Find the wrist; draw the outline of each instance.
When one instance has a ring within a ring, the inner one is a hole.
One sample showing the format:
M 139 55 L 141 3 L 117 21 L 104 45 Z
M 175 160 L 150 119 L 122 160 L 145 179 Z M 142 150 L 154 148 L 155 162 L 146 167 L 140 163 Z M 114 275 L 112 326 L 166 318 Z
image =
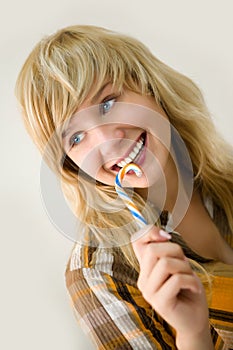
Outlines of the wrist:
M 209 328 L 207 329 L 201 333 L 195 335 L 181 335 L 177 334 L 176 339 L 176 345 L 178 350 L 197 350 L 195 349 L 202 350 L 214 350 L 214 346 L 212 341 L 211 334 Z

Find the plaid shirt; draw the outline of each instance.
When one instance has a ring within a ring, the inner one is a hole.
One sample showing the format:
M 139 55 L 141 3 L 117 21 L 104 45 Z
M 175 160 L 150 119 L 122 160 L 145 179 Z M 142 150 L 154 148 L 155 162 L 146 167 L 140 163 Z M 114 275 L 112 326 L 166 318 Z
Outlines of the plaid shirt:
M 66 271 L 66 282 L 73 308 L 79 324 L 86 334 L 93 340 L 96 349 L 102 350 L 121 349 L 148 350 L 152 349 L 163 350 L 177 349 L 175 343 L 175 332 L 151 307 L 143 298 L 137 287 L 138 274 L 127 262 L 119 249 L 101 249 L 75 244 Z M 233 349 L 233 267 L 228 265 L 209 261 L 197 255 L 188 247 L 180 236 L 174 234 L 174 240 L 181 245 L 187 256 L 196 260 L 204 266 L 209 271 L 214 271 L 212 289 L 213 294 L 209 310 L 212 339 L 217 350 L 228 350 Z M 226 222 L 221 212 L 215 209 L 214 218 L 217 225 Z M 227 229 L 220 231 L 230 243 L 232 236 Z

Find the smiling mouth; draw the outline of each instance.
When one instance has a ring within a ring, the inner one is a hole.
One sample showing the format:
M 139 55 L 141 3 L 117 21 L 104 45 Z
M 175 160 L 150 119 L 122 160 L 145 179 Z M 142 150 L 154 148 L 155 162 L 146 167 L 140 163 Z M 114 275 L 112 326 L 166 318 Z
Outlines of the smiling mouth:
M 145 145 L 146 139 L 146 132 L 143 132 L 140 136 L 138 140 L 133 148 L 128 155 L 119 162 L 115 164 L 111 167 L 111 170 L 118 171 L 127 164 L 136 162 L 137 158 L 139 158 L 142 151 Z

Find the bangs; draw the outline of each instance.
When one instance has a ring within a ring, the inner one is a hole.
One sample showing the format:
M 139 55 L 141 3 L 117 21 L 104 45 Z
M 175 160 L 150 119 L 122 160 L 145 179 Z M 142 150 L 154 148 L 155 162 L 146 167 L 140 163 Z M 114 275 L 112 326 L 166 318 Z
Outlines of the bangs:
M 91 98 L 90 93 L 94 96 L 106 82 L 110 82 L 115 87 L 120 90 L 124 87 L 139 93 L 148 93 L 148 80 L 141 60 L 137 57 L 135 47 L 123 37 L 114 35 L 114 33 L 104 30 L 96 32 L 92 30 L 90 34 L 86 27 L 82 31 L 79 26 L 79 32 L 68 28 L 67 31 L 58 32 L 53 39 L 48 38 L 41 42 L 40 51 L 40 73 L 43 78 L 44 90 L 44 94 L 47 98 L 47 105 L 51 110 L 51 115 L 55 125 L 62 123 L 74 113 L 87 97 Z

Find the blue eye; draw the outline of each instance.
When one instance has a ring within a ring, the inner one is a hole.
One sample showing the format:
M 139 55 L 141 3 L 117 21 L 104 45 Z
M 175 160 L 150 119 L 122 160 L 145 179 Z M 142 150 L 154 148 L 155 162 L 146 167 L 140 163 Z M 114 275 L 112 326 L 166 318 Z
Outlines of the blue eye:
M 101 114 L 105 115 L 106 114 L 110 111 L 113 106 L 115 102 L 115 98 L 111 98 L 113 99 L 110 99 L 102 103 L 101 102 L 100 108 Z
M 84 137 L 84 133 L 76 133 L 78 134 L 74 134 L 70 139 L 70 144 L 72 147 L 79 144 L 83 139 Z

